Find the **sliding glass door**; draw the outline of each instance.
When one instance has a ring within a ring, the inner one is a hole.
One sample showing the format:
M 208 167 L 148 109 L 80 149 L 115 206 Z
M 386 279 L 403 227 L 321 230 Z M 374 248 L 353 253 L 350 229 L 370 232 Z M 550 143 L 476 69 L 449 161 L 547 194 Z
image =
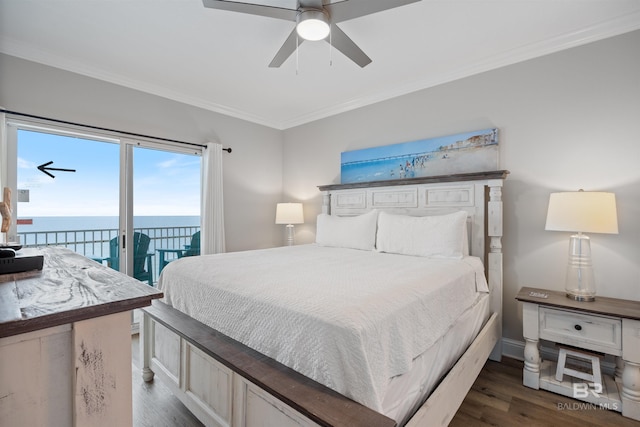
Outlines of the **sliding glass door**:
M 117 236 L 119 208 L 119 145 L 117 140 L 100 139 L 86 135 L 25 126 L 15 129 L 17 154 L 16 171 L 16 194 L 12 196 L 17 203 L 14 212 L 18 242 L 24 246 L 66 246 L 74 251 L 117 267 L 117 260 L 109 242 Z
M 133 262 L 134 270 L 133 274 L 151 275 L 156 281 L 164 267 L 173 260 L 181 257 L 199 254 L 200 208 L 200 179 L 201 157 L 187 151 L 182 152 L 162 150 L 136 144 L 132 149 L 132 176 L 132 200 L 129 204 L 132 208 L 133 219 L 135 258 Z M 143 260 L 146 265 L 150 265 L 151 271 L 142 271 Z
M 127 274 L 149 285 L 154 286 L 163 267 L 174 259 L 199 253 L 200 207 L 200 179 L 201 157 L 196 150 L 150 142 L 144 142 L 21 123 L 11 123 L 8 128 L 10 163 L 10 187 L 17 189 L 12 198 L 16 220 L 13 235 L 23 246 L 63 246 Z

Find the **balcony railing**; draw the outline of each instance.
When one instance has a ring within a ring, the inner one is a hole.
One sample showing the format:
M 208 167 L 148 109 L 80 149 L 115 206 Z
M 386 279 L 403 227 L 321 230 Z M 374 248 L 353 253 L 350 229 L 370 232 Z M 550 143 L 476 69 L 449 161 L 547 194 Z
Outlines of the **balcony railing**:
M 88 230 L 68 230 L 40 232 L 17 232 L 20 241 L 24 247 L 63 246 L 90 258 L 108 258 L 110 254 L 110 241 L 118 235 L 118 229 L 92 229 Z M 137 228 L 133 230 L 149 236 L 150 242 L 148 253 L 155 254 L 151 257 L 153 265 L 153 282 L 156 283 L 159 275 L 159 264 L 158 249 L 181 249 L 190 244 L 192 235 L 200 230 L 200 226 L 172 226 L 170 227 Z

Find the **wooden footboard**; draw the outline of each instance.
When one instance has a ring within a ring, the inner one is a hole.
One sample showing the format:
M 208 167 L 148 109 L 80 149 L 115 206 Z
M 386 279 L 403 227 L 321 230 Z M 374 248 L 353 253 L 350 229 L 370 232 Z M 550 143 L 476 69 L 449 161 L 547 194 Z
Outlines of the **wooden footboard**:
M 141 359 L 143 363 L 143 379 L 150 382 L 156 373 L 179 399 L 207 426 L 249 426 L 262 425 L 283 427 L 294 426 L 315 426 L 390 427 L 396 424 L 393 420 L 359 404 L 226 336 L 178 311 L 160 302 L 154 302 L 152 306 L 144 309 L 141 331 Z M 447 425 L 452 419 L 499 338 L 498 315 L 493 314 L 475 340 L 425 403 L 406 425 L 410 427 Z
M 141 327 L 141 359 L 143 363 L 143 379 L 150 382 L 155 372 L 172 391 L 206 426 L 251 426 L 262 425 L 283 427 L 292 426 L 312 426 L 391 427 L 396 424 L 393 420 L 359 404 L 199 322 L 180 312 L 160 302 L 155 302 L 152 306 L 145 309 Z

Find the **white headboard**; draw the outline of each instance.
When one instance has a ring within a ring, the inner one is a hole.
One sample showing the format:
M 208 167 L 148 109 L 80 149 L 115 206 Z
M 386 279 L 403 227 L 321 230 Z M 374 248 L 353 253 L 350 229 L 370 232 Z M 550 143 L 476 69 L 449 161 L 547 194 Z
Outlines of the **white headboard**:
M 491 311 L 502 314 L 502 293 L 503 271 L 502 251 L 503 219 L 502 186 L 509 172 L 505 170 L 494 171 L 397 180 L 347 184 L 324 185 L 318 187 L 323 193 L 323 213 L 341 216 L 350 216 L 362 214 L 374 209 L 407 215 L 420 216 L 444 214 L 462 210 L 468 213 L 468 230 L 470 238 L 469 250 L 471 255 L 481 258 L 484 263 L 491 294 Z M 498 344 L 493 353 L 502 352 Z

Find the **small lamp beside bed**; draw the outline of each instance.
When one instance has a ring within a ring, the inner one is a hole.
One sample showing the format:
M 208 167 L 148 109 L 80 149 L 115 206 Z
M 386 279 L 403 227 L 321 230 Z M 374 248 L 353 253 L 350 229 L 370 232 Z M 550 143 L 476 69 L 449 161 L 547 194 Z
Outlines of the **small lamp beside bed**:
M 287 236 L 287 245 L 291 247 L 294 243 L 294 224 L 304 224 L 303 209 L 302 203 L 277 203 L 276 216 L 275 224 L 286 224 Z
M 618 234 L 618 227 L 615 197 L 614 193 L 598 192 L 586 192 L 581 190 L 577 192 L 569 192 L 551 193 L 549 203 L 545 230 L 578 232 L 570 237 L 569 254 L 565 288 L 567 297 L 579 301 L 594 301 L 596 293 L 591 254 L 590 238 L 582 232 L 597 233 Z

